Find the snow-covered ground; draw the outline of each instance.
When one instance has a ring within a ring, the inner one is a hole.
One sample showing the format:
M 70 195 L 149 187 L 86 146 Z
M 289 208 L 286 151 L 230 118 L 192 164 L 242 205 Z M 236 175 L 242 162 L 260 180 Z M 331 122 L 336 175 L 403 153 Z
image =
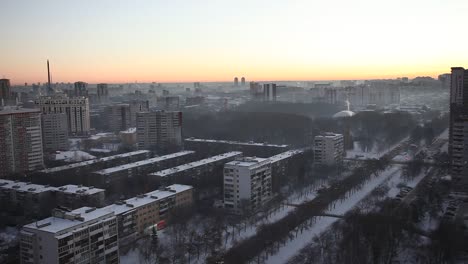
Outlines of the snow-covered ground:
M 267 258 L 265 263 L 272 264 L 278 263 L 279 264 L 286 263 L 290 258 L 294 256 L 304 247 L 309 243 L 310 243 L 313 237 L 323 232 L 335 222 L 339 219 L 336 218 L 326 217 L 318 217 L 317 220 L 311 228 L 303 232 L 280 248 L 277 252 Z M 341 201 L 337 201 L 327 213 L 332 214 L 343 215 L 354 207 L 375 188 L 394 175 L 399 174 L 402 166 L 394 165 L 388 168 L 377 176 L 373 178 L 366 184 L 365 188 L 362 189 L 350 194 L 347 198 Z
M 357 143 L 354 144 L 354 146 L 353 150 L 348 150 L 346 153 L 346 158 L 353 159 L 364 159 L 362 160 L 371 159 L 378 159 L 380 158 L 397 147 L 403 142 L 409 138 L 407 137 L 390 147 L 382 151 L 379 151 L 375 148 L 370 151 L 362 151 Z

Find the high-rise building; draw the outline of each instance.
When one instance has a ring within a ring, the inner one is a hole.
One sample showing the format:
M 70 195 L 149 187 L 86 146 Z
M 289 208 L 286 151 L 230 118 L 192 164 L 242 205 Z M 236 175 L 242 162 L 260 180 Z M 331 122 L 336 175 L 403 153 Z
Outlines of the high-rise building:
M 452 67 L 451 80 L 450 88 L 451 86 L 450 99 L 450 114 L 449 137 L 449 154 L 451 158 L 451 170 L 452 176 L 457 177 L 468 176 L 468 71 L 460 67 Z
M 5 109 L 0 112 L 0 177 L 5 177 L 12 173 L 21 173 L 42 168 L 44 166 L 43 157 L 43 151 L 41 131 L 41 114 L 39 110 L 33 109 L 18 109 Z
M 182 138 L 181 134 L 182 128 L 182 112 L 178 111 L 157 111 L 153 112 L 143 112 L 137 113 L 137 133 L 138 149 L 146 149 L 155 147 L 164 149 L 170 147 L 181 146 L 182 142 Z
M 79 81 L 74 83 L 74 96 L 79 97 L 83 96 L 84 97 L 88 96 L 87 85 L 87 83 Z
M 277 89 L 275 88 L 277 88 L 275 83 L 270 83 L 272 84 L 264 84 L 263 87 L 263 92 L 264 100 L 267 101 L 276 101 Z
M 243 86 L 244 88 L 246 80 L 245 77 L 242 77 L 241 80 L 241 86 Z
M 315 160 L 316 164 L 323 165 L 331 165 L 342 162 L 345 153 L 344 148 L 344 140 L 343 135 L 339 134 L 331 133 L 324 133 L 323 135 L 319 135 L 315 137 L 314 142 L 314 152 Z
M 239 213 L 241 213 L 246 210 L 257 210 L 271 199 L 272 195 L 272 187 L 271 164 L 269 159 L 252 157 L 244 157 L 244 158 L 226 163 L 224 167 L 224 207 L 229 210 Z
M 8 103 L 6 102 L 11 99 L 11 89 L 10 80 L 8 79 L 0 79 L 0 101 L 1 101 L 3 101 L 4 104 Z M 0 102 L 0 103 L 1 106 L 1 102 Z
M 43 96 L 35 101 L 36 106 L 41 109 L 42 113 L 46 114 L 55 113 L 64 113 L 67 115 L 68 131 L 69 135 L 85 135 L 89 134 L 90 128 L 90 122 L 89 103 L 88 98 L 82 97 L 76 97 L 70 98 L 62 94 L 58 94 L 53 96 Z
M 43 114 L 41 118 L 42 122 L 42 126 L 43 146 L 45 152 L 51 152 L 59 150 L 66 150 L 69 148 L 68 135 L 68 124 L 67 117 L 66 113 L 51 113 L 49 114 Z
M 108 101 L 108 85 L 105 83 L 99 83 L 101 84 L 97 84 L 97 95 L 98 101 L 99 103 L 103 103 Z
M 131 126 L 131 109 L 129 104 L 117 104 L 115 105 L 111 105 L 106 107 L 104 111 L 105 112 L 106 120 L 108 124 L 108 129 L 114 132 L 117 132 L 126 130 L 130 128 Z
M 237 88 L 238 84 L 238 77 L 235 77 L 234 80 L 234 86 L 236 86 Z

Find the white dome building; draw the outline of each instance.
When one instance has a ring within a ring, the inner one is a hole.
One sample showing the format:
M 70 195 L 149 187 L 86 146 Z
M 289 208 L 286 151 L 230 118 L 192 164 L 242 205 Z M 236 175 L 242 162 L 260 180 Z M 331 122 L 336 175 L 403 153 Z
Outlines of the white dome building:
M 348 110 L 344 110 L 337 113 L 333 115 L 333 118 L 338 118 L 351 117 L 355 115 L 355 113 L 351 111 L 350 110 L 350 104 L 348 100 L 346 101 L 347 109 Z
M 342 111 L 341 111 L 333 115 L 333 118 L 338 118 L 351 117 L 355 115 L 355 113 L 349 110 L 344 110 Z

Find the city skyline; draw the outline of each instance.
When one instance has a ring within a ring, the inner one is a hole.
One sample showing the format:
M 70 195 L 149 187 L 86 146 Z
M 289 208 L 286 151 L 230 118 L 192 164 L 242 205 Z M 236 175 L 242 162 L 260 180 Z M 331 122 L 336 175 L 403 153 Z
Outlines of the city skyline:
M 468 37 L 459 33 L 454 25 L 463 23 L 468 6 L 466 1 L 456 0 L 448 2 L 430 1 L 387 1 L 378 3 L 369 0 L 335 3 L 325 3 L 321 1 L 296 1 L 292 4 L 281 1 L 238 1 L 234 3 L 221 3 L 217 1 L 153 1 L 141 0 L 136 4 L 123 1 L 81 1 L 69 3 L 58 1 L 31 2 L 22 0 L 5 2 L 2 7 L 4 11 L 0 19 L 0 23 L 10 26 L 0 28 L 3 39 L 3 54 L 0 69 L 0 77 L 10 78 L 13 84 L 47 82 L 46 60 L 50 59 L 53 82 L 72 82 L 80 80 L 90 83 L 162 82 L 223 81 L 232 81 L 234 76 L 244 76 L 249 80 L 321 80 L 393 78 L 398 77 L 434 76 L 449 71 L 451 66 L 467 64 L 468 54 L 461 53 L 447 40 L 448 36 L 457 36 L 457 41 L 465 42 Z

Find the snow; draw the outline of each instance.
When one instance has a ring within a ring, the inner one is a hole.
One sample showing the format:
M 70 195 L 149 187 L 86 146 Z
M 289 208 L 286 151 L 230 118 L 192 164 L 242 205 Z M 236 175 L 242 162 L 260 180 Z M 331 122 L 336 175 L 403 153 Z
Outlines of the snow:
M 54 159 L 57 160 L 61 160 L 67 162 L 78 162 L 88 160 L 95 159 L 96 157 L 86 152 L 78 150 L 72 150 L 70 151 L 60 151 L 56 153 Z
M 275 253 L 266 259 L 266 263 L 273 264 L 278 263 L 286 263 L 289 259 L 295 255 L 310 242 L 313 237 L 320 234 L 338 220 L 337 218 L 325 217 L 316 217 L 317 220 L 313 226 L 287 243 L 283 246 Z M 386 180 L 399 172 L 401 168 L 398 164 L 390 167 L 369 181 L 366 185 L 366 187 L 352 194 L 346 199 L 342 201 L 338 201 L 333 208 L 325 213 L 341 215 L 349 211 L 354 207 L 374 189 Z

